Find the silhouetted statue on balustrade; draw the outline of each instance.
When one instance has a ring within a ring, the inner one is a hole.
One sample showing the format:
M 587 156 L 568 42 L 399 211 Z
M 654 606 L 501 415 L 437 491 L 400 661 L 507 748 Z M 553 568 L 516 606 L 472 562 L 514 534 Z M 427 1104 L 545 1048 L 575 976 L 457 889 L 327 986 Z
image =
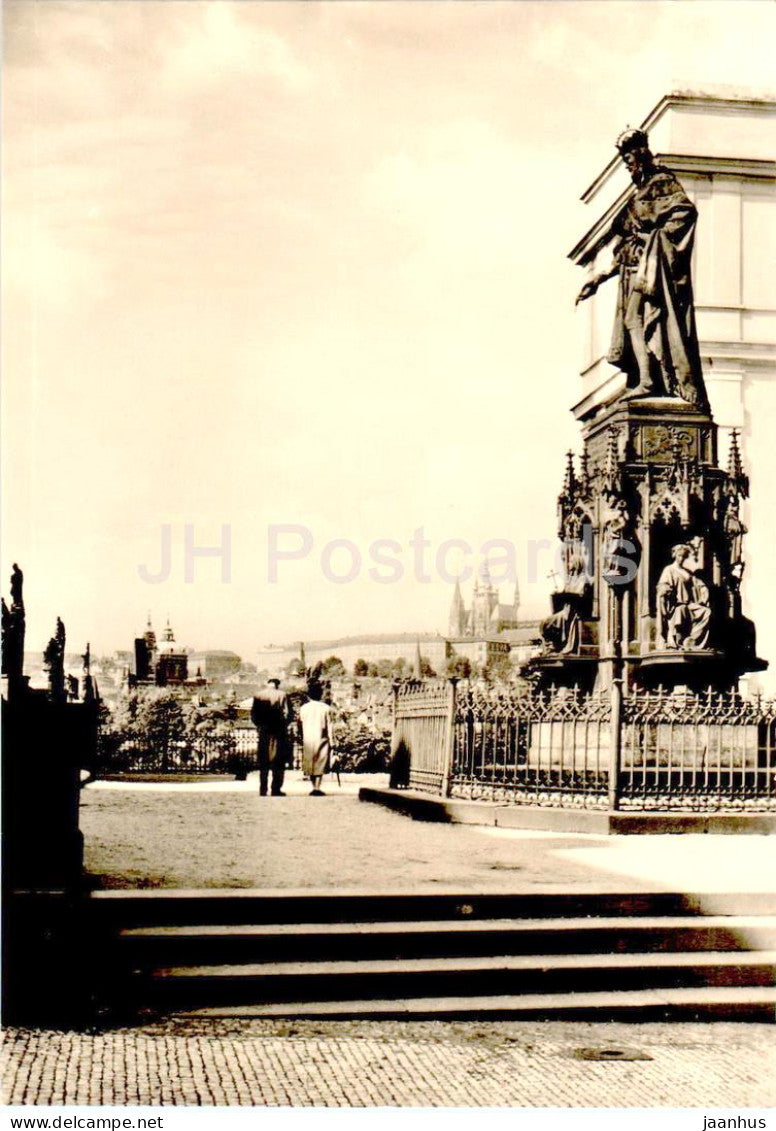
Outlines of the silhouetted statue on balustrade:
M 95 691 L 93 678 L 91 674 L 91 657 L 90 644 L 87 643 L 85 652 L 82 657 L 83 665 L 83 698 L 85 702 L 93 702 L 97 697 Z
M 16 563 L 13 563 L 10 585 L 11 592 L 12 606 L 23 607 L 23 573 Z
M 594 295 L 601 283 L 616 275 L 620 278 L 613 336 L 607 360 L 627 374 L 628 396 L 667 396 L 680 398 L 705 411 L 709 406 L 702 374 L 694 312 L 690 265 L 698 211 L 674 175 L 667 169 L 656 164 L 648 145 L 648 135 L 639 129 L 627 129 L 615 143 L 637 189 L 614 224 L 613 265 L 590 279 L 581 289 L 577 303 Z
M 669 649 L 702 649 L 708 647 L 711 615 L 709 591 L 703 579 L 688 568 L 685 563 L 692 554 L 691 548 L 683 543 L 672 548 L 673 561 L 663 570 L 657 583 L 656 598 L 660 634 Z
M 16 563 L 14 563 L 10 581 L 11 604 L 10 609 L 3 598 L 2 603 L 2 674 L 7 676 L 9 697 L 14 697 L 24 686 L 23 667 L 24 663 L 25 617 L 23 594 L 23 574 Z
M 44 653 L 44 662 L 48 670 L 49 694 L 52 702 L 65 702 L 67 698 L 67 692 L 64 667 L 65 649 L 65 627 L 61 619 L 57 618 L 55 635 L 50 639 Z

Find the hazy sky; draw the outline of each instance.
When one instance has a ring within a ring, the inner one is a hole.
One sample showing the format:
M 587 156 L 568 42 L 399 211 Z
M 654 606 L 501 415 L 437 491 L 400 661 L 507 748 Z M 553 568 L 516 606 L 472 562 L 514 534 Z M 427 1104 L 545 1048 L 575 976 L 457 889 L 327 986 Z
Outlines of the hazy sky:
M 582 281 L 565 256 L 591 220 L 577 198 L 610 157 L 617 133 L 638 123 L 669 88 L 771 83 L 774 5 L 727 0 L 495 3 L 141 0 L 6 0 L 5 21 L 3 222 L 4 502 L 3 591 L 14 559 L 25 568 L 29 646 L 42 647 L 61 612 L 72 648 L 127 649 L 150 609 L 158 628 L 169 611 L 179 639 L 192 646 L 233 647 L 247 657 L 261 644 L 366 631 L 445 629 L 452 587 L 436 576 L 434 553 L 446 539 L 513 541 L 526 614 L 545 612 L 552 559 L 540 557 L 535 583 L 526 581 L 526 540 L 553 538 L 564 451 L 579 440 L 569 408 L 579 394 L 574 296 Z M 304 560 L 279 562 L 275 583 L 267 576 L 272 524 L 304 526 L 313 545 Z M 186 581 L 184 527 L 188 523 L 198 544 L 218 544 L 226 525 L 232 548 L 228 583 L 216 558 L 197 557 Z M 370 547 L 379 538 L 398 543 L 403 579 L 387 584 L 370 579 Z M 354 572 L 353 548 L 363 556 L 356 580 L 339 584 L 327 578 L 320 554 L 338 538 L 354 544 L 329 553 L 330 573 Z M 137 570 L 160 571 L 162 527 L 170 528 L 172 559 L 168 580 L 150 584 Z M 421 581 L 410 539 L 421 526 L 428 542 Z

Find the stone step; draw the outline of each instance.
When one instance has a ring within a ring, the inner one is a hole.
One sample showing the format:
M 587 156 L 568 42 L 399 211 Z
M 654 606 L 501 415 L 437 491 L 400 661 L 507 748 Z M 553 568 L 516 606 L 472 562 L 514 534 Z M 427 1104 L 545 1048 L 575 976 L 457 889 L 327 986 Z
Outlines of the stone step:
M 305 959 L 311 953 L 326 959 L 422 958 L 435 956 L 549 953 L 608 953 L 662 951 L 725 951 L 738 952 L 776 948 L 776 916 L 698 916 L 654 916 L 571 919 L 477 920 L 425 920 L 416 922 L 186 925 L 127 928 L 119 932 L 120 947 L 138 962 L 171 965 Z
M 662 892 L 621 893 L 596 890 L 565 892 L 549 887 L 509 893 L 434 888 L 427 890 L 417 889 L 410 893 L 370 891 L 331 891 L 231 889 L 192 890 L 180 889 L 100 891 L 90 894 L 89 907 L 94 928 L 107 930 L 142 926 L 334 923 L 447 920 L 542 919 L 602 917 L 776 915 L 776 893 L 692 893 Z
M 164 967 L 152 971 L 143 982 L 152 1002 L 171 1007 L 244 1003 L 249 1000 L 318 1001 L 352 999 L 379 999 L 439 996 L 481 996 L 490 994 L 569 993 L 607 989 L 628 991 L 663 987 L 742 986 L 771 987 L 774 983 L 776 951 L 742 952 L 528 955 L 381 961 L 308 962 Z
M 771 1022 L 776 1021 L 776 989 L 760 987 L 696 987 L 601 992 L 448 997 L 423 997 L 387 1000 L 335 1000 L 307 1003 L 293 1001 L 253 1004 L 241 1003 L 175 1011 L 176 1016 L 195 1018 L 239 1017 L 251 1018 L 351 1020 L 521 1020 L 667 1021 L 722 1020 Z

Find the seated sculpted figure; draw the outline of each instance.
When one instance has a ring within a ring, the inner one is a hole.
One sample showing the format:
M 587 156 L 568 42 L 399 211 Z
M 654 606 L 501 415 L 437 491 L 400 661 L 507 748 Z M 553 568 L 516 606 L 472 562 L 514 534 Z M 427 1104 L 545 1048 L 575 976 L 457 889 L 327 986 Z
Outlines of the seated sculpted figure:
M 544 620 L 540 626 L 540 635 L 542 639 L 545 652 L 564 654 L 573 654 L 579 650 L 580 630 L 579 617 L 568 602 L 560 610 Z
M 672 548 L 672 561 L 661 573 L 656 589 L 657 607 L 660 635 L 668 648 L 685 649 L 702 649 L 708 647 L 711 615 L 709 591 L 704 581 L 687 567 L 686 562 L 692 555 L 691 548 L 684 543 Z

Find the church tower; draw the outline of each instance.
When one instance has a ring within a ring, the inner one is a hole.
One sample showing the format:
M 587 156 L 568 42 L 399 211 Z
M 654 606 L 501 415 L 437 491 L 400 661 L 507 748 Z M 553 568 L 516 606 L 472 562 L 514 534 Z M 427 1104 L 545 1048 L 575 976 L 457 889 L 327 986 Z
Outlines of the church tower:
M 498 605 L 498 592 L 491 582 L 487 561 L 481 565 L 476 582 L 472 601 L 471 624 L 472 635 L 482 637 L 491 632 L 491 624 L 493 613 Z
M 156 681 L 159 686 L 185 682 L 188 678 L 188 658 L 185 648 L 181 648 L 176 644 L 174 634 L 168 617 L 162 644 L 159 649 L 159 655 L 156 667 Z
M 143 638 L 148 651 L 149 662 L 152 666 L 155 660 L 156 648 L 156 636 L 152 626 L 151 616 L 149 611 L 147 622 L 147 628 Z

